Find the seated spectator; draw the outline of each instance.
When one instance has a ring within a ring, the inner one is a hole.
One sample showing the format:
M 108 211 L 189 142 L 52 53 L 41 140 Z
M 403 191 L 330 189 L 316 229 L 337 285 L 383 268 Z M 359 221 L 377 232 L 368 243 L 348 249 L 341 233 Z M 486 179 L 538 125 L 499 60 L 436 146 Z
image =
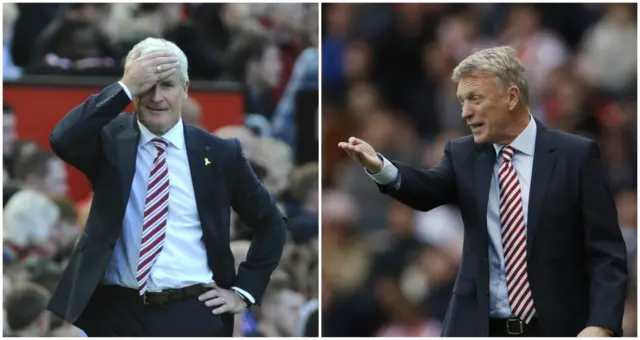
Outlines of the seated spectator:
M 45 288 L 39 285 L 25 281 L 20 287 L 15 287 L 4 302 L 6 312 L 7 326 L 9 327 L 11 336 L 20 337 L 42 337 L 46 335 L 50 327 L 50 315 L 46 308 L 50 295 Z
M 271 40 L 265 37 L 253 36 L 248 37 L 238 38 L 230 48 L 233 74 L 236 79 L 242 81 L 246 85 L 245 96 L 245 111 L 248 114 L 259 114 L 265 116 L 270 122 L 276 104 L 272 102 L 270 95 L 272 89 L 279 84 L 282 65 L 280 53 L 277 45 Z
M 78 224 L 78 214 L 74 205 L 73 202 L 66 198 L 61 197 L 57 197 L 52 200 L 57 206 L 60 212 L 60 216 L 59 223 L 56 224 L 52 232 L 51 239 L 57 250 L 55 257 L 57 261 L 62 262 L 66 259 L 70 258 L 75 248 L 75 244 L 79 237 L 81 232 L 81 229 Z
M 113 53 L 105 44 L 105 37 L 93 26 L 89 23 L 77 20 L 64 20 L 47 41 L 41 43 L 47 44 L 42 56 L 35 57 L 27 68 L 26 72 L 32 74 L 52 74 L 113 76 L 121 74 L 122 68 L 117 62 Z
M 276 271 L 272 276 L 269 284 L 263 296 L 262 302 L 258 314 L 258 322 L 255 331 L 247 336 L 252 337 L 288 337 L 297 336 L 301 313 L 301 308 L 304 302 L 303 296 L 289 287 L 289 280 L 287 275 L 281 272 Z
M 15 170 L 16 173 L 15 178 L 25 189 L 29 189 L 41 192 L 51 197 L 64 196 L 68 193 L 67 172 L 64 163 L 56 156 L 50 152 L 42 149 L 38 149 L 32 152 L 25 152 L 17 162 Z
M 58 207 L 46 196 L 40 192 L 29 189 L 25 189 L 17 193 L 7 204 L 4 209 L 3 220 L 3 238 L 5 250 L 12 252 L 17 259 L 23 260 L 32 256 L 50 259 L 54 256 L 57 249 L 55 245 L 52 241 L 52 236 L 56 225 L 59 221 L 60 213 Z
M 14 80 L 20 78 L 22 74 L 22 69 L 14 63 L 12 53 L 12 44 L 15 24 L 19 16 L 19 10 L 17 4 L 13 3 L 3 3 L 3 76 L 3 80 Z
M 118 27 L 116 39 L 125 46 L 133 47 L 136 43 L 149 37 L 164 38 L 169 31 L 174 29 L 180 24 L 181 18 L 181 8 L 182 4 L 176 3 L 139 3 L 134 13 L 134 17 L 126 23 L 121 23 L 120 27 Z
M 3 105 L 3 166 L 11 179 L 14 174 L 14 164 L 19 148 L 17 140 L 17 121 L 13 107 L 5 101 Z

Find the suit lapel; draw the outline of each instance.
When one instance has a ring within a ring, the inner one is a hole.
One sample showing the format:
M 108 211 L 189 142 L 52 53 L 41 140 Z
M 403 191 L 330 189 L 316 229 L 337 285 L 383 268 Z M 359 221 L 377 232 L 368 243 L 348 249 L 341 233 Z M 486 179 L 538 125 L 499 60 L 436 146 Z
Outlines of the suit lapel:
M 136 119 L 135 115 L 132 115 L 132 119 L 127 123 L 120 124 L 122 129 L 116 138 L 117 157 L 118 167 L 120 174 L 122 189 L 121 188 L 122 199 L 126 207 L 130 195 L 135 169 L 137 153 L 137 149 L 140 135 L 139 129 L 136 123 Z
M 211 152 L 211 148 L 205 139 L 200 137 L 194 128 L 185 124 L 184 129 L 185 143 L 194 192 L 199 216 L 204 231 L 210 230 L 215 233 L 217 231 L 212 227 L 208 227 L 212 210 L 215 205 L 212 200 L 216 200 L 216 195 L 210 195 L 215 181 L 216 170 L 220 168 L 220 162 L 214 158 L 215 154 Z
M 556 162 L 556 154 L 553 152 L 555 148 L 548 130 L 542 123 L 536 120 L 537 128 L 532 175 L 530 186 L 528 213 L 527 240 L 527 254 L 529 258 L 532 252 L 535 235 L 547 187 Z
M 490 145 L 479 146 L 479 153 L 475 163 L 474 171 L 476 190 L 477 203 L 478 214 L 479 212 L 480 229 L 483 230 L 480 234 L 488 237 L 487 220 L 488 199 L 494 164 L 496 156 L 492 146 Z M 488 240 L 483 244 L 487 245 Z

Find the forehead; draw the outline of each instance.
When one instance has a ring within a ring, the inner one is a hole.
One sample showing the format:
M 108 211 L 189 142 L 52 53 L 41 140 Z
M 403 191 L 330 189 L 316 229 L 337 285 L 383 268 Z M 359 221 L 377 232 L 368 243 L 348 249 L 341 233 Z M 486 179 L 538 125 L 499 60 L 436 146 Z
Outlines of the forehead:
M 479 75 L 475 76 L 462 77 L 458 83 L 457 92 L 457 96 L 460 97 L 470 94 L 472 92 L 483 93 L 487 93 L 498 89 L 498 84 L 497 80 L 494 76 L 490 75 Z

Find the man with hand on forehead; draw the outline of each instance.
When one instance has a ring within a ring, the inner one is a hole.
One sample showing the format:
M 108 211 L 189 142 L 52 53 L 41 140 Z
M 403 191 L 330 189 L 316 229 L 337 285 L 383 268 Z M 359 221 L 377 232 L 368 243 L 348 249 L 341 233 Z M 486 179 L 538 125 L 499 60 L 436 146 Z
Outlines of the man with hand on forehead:
M 181 117 L 182 104 L 187 100 L 189 83 L 187 58 L 175 44 L 162 39 L 149 38 L 135 45 L 126 58 L 124 76 L 67 113 L 52 131 L 50 138 L 51 147 L 58 156 L 85 174 L 92 184 L 94 195 L 85 230 L 49 305 L 51 311 L 82 329 L 90 336 L 231 336 L 234 315 L 259 302 L 272 272 L 280 261 L 286 235 L 285 220 L 277 208 L 274 200 L 259 182 L 245 158 L 237 140 L 226 140 L 184 123 Z M 234 209 L 246 225 L 256 230 L 246 259 L 236 272 L 229 244 L 230 208 Z M 132 101 L 135 108 L 135 114 L 121 113 Z

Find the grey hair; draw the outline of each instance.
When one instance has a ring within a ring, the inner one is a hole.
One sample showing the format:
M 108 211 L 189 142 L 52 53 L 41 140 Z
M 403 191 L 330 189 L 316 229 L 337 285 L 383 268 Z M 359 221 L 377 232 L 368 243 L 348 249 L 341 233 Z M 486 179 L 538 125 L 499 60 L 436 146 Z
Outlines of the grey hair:
M 188 71 L 188 59 L 182 50 L 176 45 L 174 43 L 164 39 L 158 38 L 146 38 L 135 45 L 129 52 L 126 58 L 125 67 L 127 67 L 140 52 L 140 56 L 153 52 L 162 51 L 167 51 L 172 53 L 178 58 L 180 77 L 184 84 L 189 80 Z
M 509 86 L 514 85 L 518 87 L 520 91 L 520 102 L 525 106 L 529 106 L 529 89 L 528 82 L 524 66 L 517 57 L 515 49 L 509 46 L 500 46 L 486 49 L 476 52 L 466 58 L 459 63 L 454 70 L 451 78 L 455 83 L 459 83 L 460 79 L 465 77 L 481 75 L 489 75 L 493 76 L 499 80 L 503 86 Z

